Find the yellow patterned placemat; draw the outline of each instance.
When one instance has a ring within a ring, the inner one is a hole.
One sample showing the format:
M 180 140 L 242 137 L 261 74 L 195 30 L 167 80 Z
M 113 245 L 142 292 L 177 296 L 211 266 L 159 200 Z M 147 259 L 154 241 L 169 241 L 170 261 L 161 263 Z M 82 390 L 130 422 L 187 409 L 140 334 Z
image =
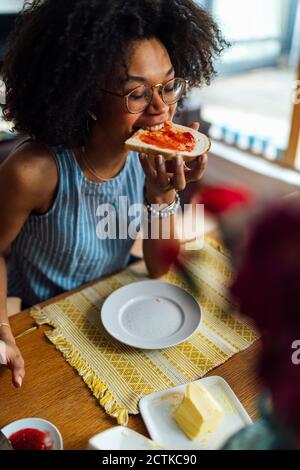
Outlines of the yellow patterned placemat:
M 206 238 L 204 248 L 195 254 L 188 264 L 188 268 L 195 280 L 201 287 L 199 296 L 194 298 L 201 304 L 202 318 L 200 328 L 188 341 L 167 349 L 152 351 L 134 349 L 116 341 L 107 334 L 100 323 L 100 308 L 106 298 L 115 290 L 127 284 L 147 278 L 145 263 L 141 262 L 121 273 L 101 281 L 92 286 L 44 308 L 35 307 L 31 311 L 32 316 L 38 324 L 49 324 L 55 328 L 45 333 L 49 339 L 63 355 L 68 362 L 75 368 L 109 415 L 117 418 L 119 424 L 127 424 L 129 414 L 138 414 L 138 402 L 145 395 L 199 379 L 212 369 L 223 363 L 236 353 L 249 347 L 257 338 L 257 334 L 245 320 L 230 312 L 234 312 L 235 307 L 230 301 L 225 288 L 230 284 L 233 275 L 229 258 L 217 243 Z M 162 279 L 190 291 L 174 270 Z

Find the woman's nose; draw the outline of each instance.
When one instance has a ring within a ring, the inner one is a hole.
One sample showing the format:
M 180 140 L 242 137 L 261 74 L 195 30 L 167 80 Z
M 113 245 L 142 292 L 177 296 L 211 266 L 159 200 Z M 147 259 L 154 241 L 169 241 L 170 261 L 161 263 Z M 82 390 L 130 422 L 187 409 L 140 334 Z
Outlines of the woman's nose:
M 153 111 L 158 114 L 162 114 L 168 111 L 169 107 L 163 100 L 161 94 L 161 93 L 158 88 L 155 88 L 151 102 L 148 108 L 148 111 L 153 112 Z

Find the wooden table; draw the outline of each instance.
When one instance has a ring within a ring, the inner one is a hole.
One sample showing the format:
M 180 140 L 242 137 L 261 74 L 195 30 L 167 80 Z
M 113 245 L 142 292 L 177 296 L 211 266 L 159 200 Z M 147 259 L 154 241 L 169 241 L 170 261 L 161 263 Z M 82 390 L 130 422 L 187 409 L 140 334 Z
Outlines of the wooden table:
M 26 369 L 26 375 L 21 389 L 15 389 L 11 383 L 10 371 L 5 367 L 0 367 L 0 428 L 15 420 L 27 417 L 38 417 L 46 419 L 52 422 L 58 427 L 62 434 L 64 442 L 64 449 L 68 450 L 85 449 L 88 441 L 92 436 L 117 424 L 116 420 L 106 414 L 78 374 L 64 359 L 60 352 L 56 350 L 54 345 L 48 341 L 43 332 L 51 327 L 43 326 L 17 339 L 17 343 L 24 357 Z M 220 375 L 227 381 L 243 404 L 253 420 L 258 419 L 257 408 L 257 400 L 261 387 L 254 370 L 259 351 L 260 344 L 257 342 L 245 351 L 237 354 L 222 365 L 216 368 L 207 375 Z M 11 325 L 16 336 L 33 327 L 34 323 L 26 310 L 10 318 Z M 130 415 L 129 422 L 129 427 L 149 437 L 140 415 L 134 416 Z M 44 306 L 70 295 L 69 292 L 40 305 Z

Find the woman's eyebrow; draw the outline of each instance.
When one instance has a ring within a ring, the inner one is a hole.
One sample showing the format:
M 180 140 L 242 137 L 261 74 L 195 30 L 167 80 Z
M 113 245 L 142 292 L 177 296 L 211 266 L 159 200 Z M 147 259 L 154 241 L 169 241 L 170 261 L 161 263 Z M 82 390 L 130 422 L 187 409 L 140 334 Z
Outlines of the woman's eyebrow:
M 127 83 L 133 81 L 147 82 L 147 79 L 145 77 L 135 76 L 128 76 L 128 77 L 125 83 Z M 174 67 L 172 66 L 168 72 L 167 72 L 165 76 L 167 77 L 173 73 L 174 71 Z

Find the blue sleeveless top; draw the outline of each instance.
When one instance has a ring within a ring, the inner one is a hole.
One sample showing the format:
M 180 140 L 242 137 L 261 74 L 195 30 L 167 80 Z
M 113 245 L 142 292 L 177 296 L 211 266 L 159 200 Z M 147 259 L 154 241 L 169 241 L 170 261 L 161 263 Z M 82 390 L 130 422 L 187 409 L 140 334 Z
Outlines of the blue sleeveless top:
M 88 180 L 84 175 L 72 151 L 61 146 L 56 146 L 51 149 L 57 165 L 59 177 L 58 187 L 53 205 L 45 215 L 31 214 L 23 226 L 12 246 L 12 252 L 8 268 L 8 295 L 21 297 L 24 303 L 30 306 L 102 276 L 110 274 L 124 268 L 128 263 L 132 246 L 135 240 L 117 234 L 115 239 L 99 237 L 99 223 L 105 219 L 105 215 L 109 214 L 117 221 L 125 218 L 130 205 L 143 203 L 144 173 L 137 154 L 133 152 L 129 153 L 124 168 L 114 179 L 100 184 Z M 122 202 L 119 208 L 119 196 L 127 198 L 126 215 L 121 208 L 125 207 Z M 127 227 L 133 219 L 127 216 Z M 102 232 L 108 229 L 103 222 Z M 102 208 L 110 207 L 107 213 Z M 134 221 L 138 220 L 138 214 L 135 214 Z M 105 204 L 110 206 L 99 206 Z

